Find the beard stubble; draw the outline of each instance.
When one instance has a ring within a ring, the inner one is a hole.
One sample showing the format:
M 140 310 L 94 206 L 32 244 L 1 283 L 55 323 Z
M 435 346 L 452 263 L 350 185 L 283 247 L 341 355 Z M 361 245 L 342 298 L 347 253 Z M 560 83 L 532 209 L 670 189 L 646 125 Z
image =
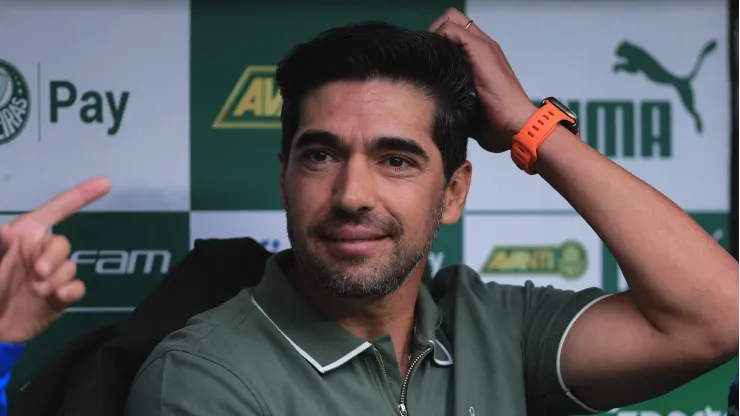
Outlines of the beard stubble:
M 427 218 L 424 231 L 425 235 L 424 243 L 419 247 L 412 247 L 400 224 L 394 218 L 382 218 L 370 213 L 353 214 L 342 211 L 333 211 L 325 218 L 310 225 L 304 238 L 297 238 L 291 214 L 290 205 L 286 203 L 286 212 L 287 232 L 296 260 L 296 266 L 304 269 L 307 277 L 315 279 L 329 293 L 340 298 L 357 299 L 381 299 L 394 292 L 404 284 L 420 261 L 428 254 L 437 235 L 444 206 L 444 194 L 443 192 L 432 217 Z M 324 230 L 343 225 L 364 226 L 381 232 L 391 237 L 393 241 L 392 247 L 382 253 L 371 258 L 364 256 L 355 256 L 337 261 L 350 265 L 343 268 L 325 262 L 309 249 L 308 239 L 318 239 Z

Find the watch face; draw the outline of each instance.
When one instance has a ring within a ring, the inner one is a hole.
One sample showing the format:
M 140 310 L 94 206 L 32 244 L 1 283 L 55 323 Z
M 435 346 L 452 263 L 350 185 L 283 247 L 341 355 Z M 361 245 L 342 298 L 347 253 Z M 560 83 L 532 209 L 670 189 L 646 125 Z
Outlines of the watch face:
M 572 133 L 578 135 L 580 127 L 578 123 L 578 118 L 576 114 L 566 106 L 554 97 L 548 97 L 542 101 L 542 105 L 548 101 L 562 112 L 567 116 L 573 120 L 572 124 L 564 121 L 560 123 L 570 129 Z
M 561 111 L 567 115 L 569 117 L 577 121 L 577 115 L 571 110 L 554 97 L 549 97 L 542 101 L 548 101 L 550 102 Z

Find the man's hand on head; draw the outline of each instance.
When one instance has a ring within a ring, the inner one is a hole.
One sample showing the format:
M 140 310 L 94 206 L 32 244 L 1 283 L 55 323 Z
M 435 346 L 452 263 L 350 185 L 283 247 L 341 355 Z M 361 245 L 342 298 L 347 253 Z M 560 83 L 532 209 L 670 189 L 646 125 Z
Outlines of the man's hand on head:
M 473 137 L 484 149 L 497 153 L 511 149 L 511 137 L 517 133 L 534 113 L 536 109 L 520 84 L 498 43 L 481 30 L 474 22 L 458 10 L 450 8 L 430 26 L 429 30 L 442 34 L 462 48 L 474 71 L 476 91 L 482 107 L 484 119 L 478 129 L 478 137 Z

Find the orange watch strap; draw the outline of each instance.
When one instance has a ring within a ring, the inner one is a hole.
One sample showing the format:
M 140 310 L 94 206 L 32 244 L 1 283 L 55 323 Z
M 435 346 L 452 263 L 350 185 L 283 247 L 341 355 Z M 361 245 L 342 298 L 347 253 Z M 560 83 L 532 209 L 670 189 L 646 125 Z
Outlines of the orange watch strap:
M 512 137 L 511 157 L 515 164 L 522 170 L 531 175 L 537 174 L 534 167 L 537 157 L 537 151 L 539 147 L 549 136 L 562 121 L 573 121 L 549 101 L 545 101 L 530 119 L 525 124 L 519 132 Z

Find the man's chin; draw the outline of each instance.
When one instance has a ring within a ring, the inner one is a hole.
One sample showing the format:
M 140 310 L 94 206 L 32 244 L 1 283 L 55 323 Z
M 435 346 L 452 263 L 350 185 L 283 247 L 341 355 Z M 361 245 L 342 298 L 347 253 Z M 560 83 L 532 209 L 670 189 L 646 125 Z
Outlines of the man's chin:
M 370 300 L 382 298 L 399 287 L 392 282 L 384 281 L 378 281 L 379 277 L 377 273 L 354 270 L 334 270 L 323 276 L 323 280 L 322 284 L 329 292 L 338 297 L 348 299 L 363 299 Z
M 312 261 L 305 264 L 307 273 L 314 276 L 327 291 L 338 297 L 348 299 L 367 300 L 383 298 L 401 286 L 405 278 L 398 281 L 390 276 L 400 271 L 389 263 L 386 252 L 371 256 L 342 254 L 340 258 L 337 253 L 329 253 L 320 251 L 311 256 Z
M 344 281 L 349 283 L 361 285 L 373 281 L 377 276 L 379 272 L 383 269 L 383 265 L 374 266 L 368 259 L 349 259 L 344 261 L 336 261 L 332 262 L 330 267 L 326 267 L 323 271 L 325 275 L 331 276 L 338 281 Z
M 335 260 L 330 263 L 323 263 L 329 267 L 324 267 L 320 272 L 322 278 L 335 284 L 351 287 L 363 287 L 376 285 L 380 277 L 388 274 L 389 270 L 387 264 L 377 264 L 373 261 L 369 259 L 352 259 L 348 260 L 340 261 Z

